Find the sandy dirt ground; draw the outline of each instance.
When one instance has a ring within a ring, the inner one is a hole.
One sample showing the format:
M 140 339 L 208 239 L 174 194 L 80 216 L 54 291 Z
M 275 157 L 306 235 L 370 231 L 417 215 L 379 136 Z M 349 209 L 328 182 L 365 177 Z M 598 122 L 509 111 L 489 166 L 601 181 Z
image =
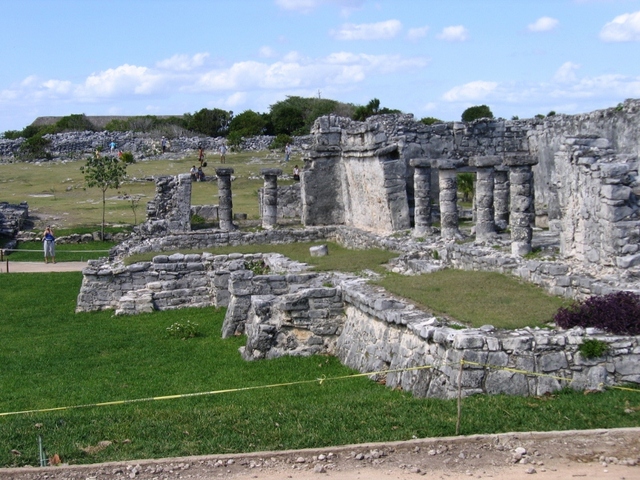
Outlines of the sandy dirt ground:
M 0 273 L 30 273 L 53 272 L 57 272 L 80 271 L 87 266 L 87 262 L 70 262 L 44 263 L 44 261 L 40 262 L 10 262 L 2 261 L 0 264 Z
M 416 479 L 422 477 L 431 479 L 458 480 L 470 478 L 489 478 L 501 480 L 516 480 L 536 478 L 547 480 L 584 479 L 640 480 L 640 428 L 627 429 L 526 433 L 421 439 L 402 442 L 355 445 L 309 450 L 206 456 L 120 462 L 79 466 L 63 466 L 38 468 L 0 469 L 0 478 L 13 480 L 122 479 L 158 480 L 177 478 L 204 480 L 221 478 L 239 480 L 320 479 L 363 480 Z

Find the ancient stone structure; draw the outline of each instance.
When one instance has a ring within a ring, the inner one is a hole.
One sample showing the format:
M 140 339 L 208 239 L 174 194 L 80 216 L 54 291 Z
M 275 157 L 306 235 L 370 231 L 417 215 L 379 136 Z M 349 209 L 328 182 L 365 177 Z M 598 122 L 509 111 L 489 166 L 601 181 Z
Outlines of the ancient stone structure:
M 540 395 L 565 387 L 593 389 L 624 382 L 640 383 L 639 339 L 581 330 L 527 329 L 503 332 L 490 327 L 459 330 L 356 277 L 308 272 L 304 266 L 277 256 L 159 255 L 151 262 L 124 267 L 120 260 L 129 253 L 200 249 L 233 244 L 332 240 L 350 248 L 378 247 L 402 252 L 391 264 L 392 271 L 411 275 L 447 267 L 512 273 L 555 294 L 577 299 L 620 290 L 640 291 L 640 220 L 637 147 L 619 146 L 616 141 L 634 137 L 626 121 L 638 117 L 637 101 L 629 101 L 617 112 L 592 119 L 591 125 L 603 125 L 623 115 L 622 132 L 604 128 L 599 132 L 562 137 L 545 122 L 511 122 L 495 120 L 425 126 L 408 115 L 378 116 L 361 123 L 333 116 L 320 118 L 314 125 L 301 182 L 301 210 L 305 229 L 275 229 L 275 178 L 265 185 L 263 197 L 265 230 L 249 233 L 237 232 L 231 222 L 231 169 L 219 169 L 220 206 L 220 230 L 191 232 L 182 223 L 189 215 L 169 193 L 150 210 L 154 213 L 136 237 L 113 250 L 111 262 L 92 262 L 85 272 L 77 310 L 112 308 L 121 314 L 186 306 L 228 306 L 222 335 L 247 334 L 248 340 L 242 354 L 247 359 L 318 353 L 336 355 L 346 364 L 363 372 L 420 367 L 412 371 L 384 374 L 385 383 L 425 396 L 452 398 L 460 388 L 463 394 L 488 393 Z M 458 223 L 456 174 L 469 171 L 476 175 L 475 242 L 457 242 L 464 237 Z M 560 236 L 559 258 L 525 259 L 534 246 L 533 224 L 539 204 L 552 230 L 543 234 Z M 587 338 L 598 338 L 610 345 L 610 351 L 600 359 L 587 360 L 578 353 L 578 345 Z M 553 168 L 541 162 L 550 145 L 556 145 Z M 154 223 L 163 225 L 163 235 L 150 235 Z M 158 205 L 176 206 L 175 217 Z M 174 191 L 182 187 L 179 177 L 171 186 Z M 432 217 L 439 217 L 440 227 L 435 229 Z M 540 191 L 545 203 L 535 199 Z M 508 227 L 511 235 L 499 233 Z
M 176 232 L 185 232 L 191 229 L 190 219 L 191 211 L 191 196 L 192 182 L 189 174 L 182 174 L 175 177 L 169 176 L 161 176 L 156 179 L 156 194 L 153 200 L 147 203 L 147 221 L 139 227 L 146 235 L 157 235 L 161 233 Z
M 12 238 L 21 230 L 28 217 L 29 208 L 27 203 L 23 202 L 19 204 L 10 204 L 7 202 L 0 202 L 0 236 L 3 236 Z
M 414 168 L 414 199 L 415 203 L 414 212 L 414 221 L 415 225 L 414 232 L 414 236 L 421 237 L 432 233 L 432 219 L 431 196 L 431 161 L 428 159 L 418 158 L 410 159 L 410 166 Z
M 264 185 L 262 197 L 262 202 L 261 206 L 262 210 L 262 227 L 267 229 L 272 228 L 277 224 L 278 187 L 277 182 L 277 177 L 283 173 L 281 169 L 270 168 L 272 169 L 262 169 L 261 173 L 264 177 Z
M 233 216 L 232 207 L 231 176 L 234 172 L 233 168 L 217 168 L 216 171 L 219 194 L 219 203 L 218 212 L 220 229 L 226 231 L 230 231 L 236 228 L 232 221 Z
M 462 394 L 497 393 L 520 395 L 542 395 L 568 386 L 578 389 L 598 389 L 608 385 L 640 381 L 640 338 L 611 335 L 577 328 L 565 331 L 547 329 L 497 330 L 490 326 L 474 329 L 454 329 L 428 312 L 424 312 L 357 277 L 341 274 L 309 272 L 308 267 L 276 254 L 184 255 L 157 255 L 152 261 L 125 266 L 94 261 L 85 269 L 83 284 L 78 300 L 78 311 L 112 308 L 118 315 L 186 307 L 228 306 L 222 336 L 247 334 L 247 342 L 241 353 L 248 360 L 290 355 L 335 354 L 344 364 L 363 372 L 414 368 L 407 372 L 378 374 L 391 387 L 399 387 L 420 396 L 451 398 L 457 395 L 460 374 Z M 463 266 L 463 256 L 471 269 L 479 267 L 477 249 L 464 244 L 441 243 L 443 250 L 453 249 L 438 261 L 427 255 L 421 259 L 409 254 L 395 264 L 416 267 L 422 262 Z M 531 268 L 537 263 L 539 272 L 547 271 L 547 278 L 571 276 L 569 272 L 550 262 L 546 266 L 534 261 L 518 264 L 515 257 L 506 254 L 501 268 Z M 586 359 L 579 354 L 578 346 L 587 338 L 595 338 L 609 344 L 609 351 L 602 358 Z M 342 227 L 341 236 L 357 243 L 363 240 L 358 232 Z M 261 265 L 265 273 L 256 273 L 255 265 Z

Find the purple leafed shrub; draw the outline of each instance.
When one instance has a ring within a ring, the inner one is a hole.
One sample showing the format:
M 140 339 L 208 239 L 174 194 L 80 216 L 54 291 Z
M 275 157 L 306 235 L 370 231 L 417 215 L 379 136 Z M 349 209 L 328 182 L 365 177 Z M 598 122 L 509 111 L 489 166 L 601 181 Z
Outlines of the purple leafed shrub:
M 582 302 L 577 302 L 567 308 L 561 307 L 554 316 L 554 320 L 557 325 L 565 329 L 575 327 L 595 327 L 611 333 L 618 334 L 636 335 L 640 334 L 640 296 L 631 292 L 622 291 L 602 296 L 593 296 Z

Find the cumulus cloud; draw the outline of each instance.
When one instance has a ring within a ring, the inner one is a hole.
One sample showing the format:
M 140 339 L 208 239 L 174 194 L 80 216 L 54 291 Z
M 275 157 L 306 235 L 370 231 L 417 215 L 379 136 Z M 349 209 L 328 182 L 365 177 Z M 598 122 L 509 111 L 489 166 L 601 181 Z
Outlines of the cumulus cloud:
M 542 32 L 554 30 L 558 26 L 559 22 L 558 20 L 550 17 L 543 16 L 535 21 L 535 22 L 528 25 L 528 30 L 532 32 Z
M 276 56 L 276 53 L 274 49 L 268 46 L 261 46 L 259 50 L 259 56 L 263 58 L 271 58 Z
M 275 0 L 275 4 L 283 10 L 292 11 L 299 13 L 307 14 L 313 11 L 321 5 L 334 5 L 340 7 L 342 15 L 348 16 L 350 12 L 361 7 L 365 0 Z
M 409 29 L 408 33 L 407 34 L 407 38 L 410 40 L 415 41 L 426 36 L 429 30 L 429 26 L 424 26 L 422 27 Z
M 566 83 L 575 82 L 577 79 L 576 71 L 580 68 L 580 65 L 570 62 L 565 62 L 556 72 L 553 78 L 556 82 L 562 83 Z
M 339 40 L 374 40 L 394 38 L 402 29 L 402 23 L 394 19 L 382 22 L 366 24 L 343 24 L 339 30 L 330 32 L 333 37 Z
M 600 39 L 606 42 L 617 42 L 640 41 L 640 11 L 632 13 L 628 13 L 615 17 L 612 21 L 605 24 L 600 33 Z
M 436 35 L 439 39 L 451 42 L 462 42 L 468 40 L 468 31 L 463 25 L 453 26 L 445 27 L 440 34 Z
M 125 64 L 114 69 L 109 69 L 89 76 L 85 81 L 78 89 L 79 95 L 85 97 L 100 97 L 131 93 L 136 94 L 148 94 L 153 93 L 162 82 L 162 75 L 152 72 L 149 68 L 145 67 Z
M 485 81 L 476 81 L 452 88 L 443 95 L 443 99 L 450 102 L 467 101 L 476 101 L 485 99 L 490 94 L 498 88 L 498 83 Z
M 190 56 L 183 54 L 177 54 L 167 59 L 157 62 L 157 67 L 164 69 L 176 71 L 189 71 L 204 65 L 209 56 L 209 53 L 197 53 L 196 55 Z

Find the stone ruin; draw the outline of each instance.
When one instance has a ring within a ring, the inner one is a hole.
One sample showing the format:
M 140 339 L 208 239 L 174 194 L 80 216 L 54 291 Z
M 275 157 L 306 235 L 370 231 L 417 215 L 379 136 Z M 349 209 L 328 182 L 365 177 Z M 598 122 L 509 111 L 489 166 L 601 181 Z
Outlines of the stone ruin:
M 162 254 L 183 249 L 206 249 L 220 245 L 262 244 L 331 240 L 351 248 L 383 247 L 400 253 L 390 266 L 399 273 L 414 274 L 445 268 L 479 269 L 514 274 L 555 294 L 577 299 L 622 290 L 640 292 L 638 243 L 640 239 L 638 160 L 640 152 L 640 101 L 629 100 L 622 107 L 575 117 L 559 116 L 531 124 L 501 120 L 481 120 L 470 124 L 454 123 L 426 126 L 407 115 L 378 116 L 362 122 L 331 116 L 316 120 L 300 181 L 300 212 L 304 230 L 279 227 L 278 170 L 265 170 L 261 212 L 263 231 L 243 233 L 233 221 L 231 168 L 217 169 L 219 229 L 190 231 L 190 176 L 158 178 L 156 199 L 148 205 L 147 220 L 133 238 L 115 248 L 109 261 L 92 261 L 85 270 L 77 310 L 115 309 L 118 315 L 189 306 L 227 306 L 223 335 L 247 334 L 247 345 L 241 354 L 248 359 L 317 353 L 337 355 L 345 364 L 364 372 L 425 366 L 425 370 L 384 374 L 388 386 L 399 386 L 422 396 L 451 398 L 460 386 L 464 394 L 487 393 L 538 395 L 566 387 L 593 389 L 622 382 L 640 383 L 640 338 L 608 335 L 591 329 L 499 331 L 488 325 L 479 329 L 454 330 L 432 315 L 367 284 L 360 278 L 335 274 L 318 274 L 279 256 Z M 474 224 L 471 234 L 458 226 L 457 173 L 475 173 Z M 601 359 L 584 359 L 577 350 L 584 338 L 597 338 L 609 344 L 609 353 Z M 551 240 L 559 245 L 553 256 L 528 258 L 527 253 Z M 121 261 L 131 253 L 158 252 L 152 261 L 126 266 Z M 271 269 L 261 276 L 249 267 L 258 260 Z M 460 384 L 457 378 L 460 362 L 466 362 Z

